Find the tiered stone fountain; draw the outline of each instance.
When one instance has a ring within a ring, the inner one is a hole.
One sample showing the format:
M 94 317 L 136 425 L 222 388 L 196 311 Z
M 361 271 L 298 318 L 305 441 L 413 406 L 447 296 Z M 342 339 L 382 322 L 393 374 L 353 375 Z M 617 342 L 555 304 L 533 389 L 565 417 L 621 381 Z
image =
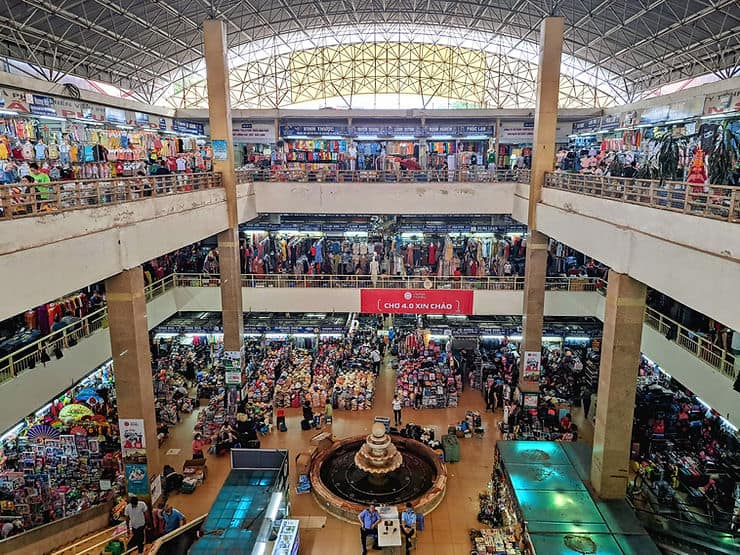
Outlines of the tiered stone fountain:
M 355 523 L 358 513 L 371 503 L 379 504 L 400 505 L 411 501 L 417 511 L 427 513 L 434 509 L 444 497 L 447 477 L 446 468 L 436 453 L 425 445 L 414 440 L 398 436 L 390 437 L 382 423 L 375 423 L 368 436 L 356 436 L 337 441 L 330 447 L 320 452 L 312 462 L 310 472 L 313 494 L 319 504 L 328 512 L 337 517 Z

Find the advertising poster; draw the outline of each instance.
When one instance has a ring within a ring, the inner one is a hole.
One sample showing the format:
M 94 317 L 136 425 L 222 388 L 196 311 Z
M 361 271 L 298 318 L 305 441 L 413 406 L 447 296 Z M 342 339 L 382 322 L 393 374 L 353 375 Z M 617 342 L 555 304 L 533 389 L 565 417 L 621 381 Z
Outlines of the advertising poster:
M 127 490 L 128 494 L 146 497 L 150 495 L 149 483 L 146 464 L 127 463 L 124 467 L 127 484 Z
M 119 419 L 119 426 L 122 455 L 124 462 L 137 463 L 146 463 L 146 442 L 144 426 L 144 419 Z
M 523 380 L 528 383 L 539 383 L 540 379 L 540 375 L 541 353 L 538 351 L 526 351 L 524 354 L 524 363 Z
M 227 140 L 213 140 L 212 143 L 213 157 L 215 161 L 226 161 L 228 158 Z
M 389 289 L 364 289 L 360 290 L 361 298 L 361 313 L 424 314 L 438 314 L 469 315 L 473 314 L 473 290 L 447 290 Z

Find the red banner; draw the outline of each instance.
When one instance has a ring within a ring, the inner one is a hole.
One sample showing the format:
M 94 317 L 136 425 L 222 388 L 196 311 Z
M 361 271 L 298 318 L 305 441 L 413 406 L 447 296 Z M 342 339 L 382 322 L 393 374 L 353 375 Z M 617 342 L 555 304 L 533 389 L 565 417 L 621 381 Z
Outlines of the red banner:
M 435 290 L 403 289 L 361 289 L 361 313 L 426 314 L 472 315 L 473 311 L 473 290 Z

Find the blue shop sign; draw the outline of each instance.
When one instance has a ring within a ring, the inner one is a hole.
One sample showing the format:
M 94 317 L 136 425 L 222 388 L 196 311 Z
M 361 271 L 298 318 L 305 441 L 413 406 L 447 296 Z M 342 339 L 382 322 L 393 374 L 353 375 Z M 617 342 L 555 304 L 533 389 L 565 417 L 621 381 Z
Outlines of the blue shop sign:
M 165 131 L 167 130 L 167 126 L 166 119 L 164 118 L 159 118 L 159 130 L 161 131 Z
M 135 113 L 135 123 L 138 125 L 148 125 L 149 123 L 149 115 L 144 113 L 136 112 Z
M 107 122 L 119 124 L 126 124 L 126 118 L 125 111 L 123 110 L 107 107 L 105 109 L 105 121 Z
M 187 120 L 177 120 L 177 119 L 173 121 L 173 125 L 172 130 L 178 133 L 181 133 L 195 135 L 205 135 L 204 123 Z
M 348 130 L 347 126 L 339 125 L 280 125 L 280 136 L 286 138 L 293 136 L 319 137 L 324 136 L 339 136 L 343 137 L 348 136 Z
M 38 106 L 42 106 L 49 107 L 54 106 L 55 102 L 54 98 L 46 96 L 38 95 L 32 95 L 32 100 L 31 104 Z
M 595 132 L 600 128 L 601 124 L 601 117 L 597 117 L 577 122 L 574 123 L 572 129 L 573 133 L 584 133 Z
M 54 108 L 50 106 L 45 105 L 41 105 L 31 104 L 29 107 L 31 114 L 42 116 L 58 116 Z
M 601 118 L 600 129 L 604 131 L 614 130 L 620 126 L 620 119 L 621 119 L 619 115 L 606 115 Z

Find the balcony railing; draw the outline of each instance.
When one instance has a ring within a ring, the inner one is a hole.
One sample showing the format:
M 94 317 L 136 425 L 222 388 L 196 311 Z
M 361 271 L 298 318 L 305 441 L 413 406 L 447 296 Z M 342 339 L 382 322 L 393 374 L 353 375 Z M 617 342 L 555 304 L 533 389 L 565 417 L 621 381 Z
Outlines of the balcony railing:
M 546 173 L 545 187 L 554 188 L 576 193 L 632 204 L 735 223 L 740 222 L 740 187 L 734 186 L 712 185 L 707 186 L 675 181 L 659 181 L 618 177 L 600 176 L 563 172 Z
M 712 367 L 716 369 L 729 378 L 734 380 L 738 374 L 735 368 L 735 358 L 731 353 L 705 338 L 686 328 L 677 322 L 665 316 L 648 306 L 645 312 L 645 323 L 668 339 L 674 341 L 681 347 Z
M 12 219 L 30 217 L 45 214 L 145 200 L 149 198 L 180 194 L 200 190 L 222 187 L 221 175 L 217 173 L 202 173 L 184 174 L 99 179 L 86 179 L 33 184 L 19 183 L 0 185 L 0 219 Z
M 53 360 L 56 352 L 63 352 L 67 348 L 75 345 L 80 341 L 101 329 L 108 327 L 108 316 L 106 306 L 92 312 L 84 317 L 25 346 L 12 353 L 0 358 L 0 383 L 12 378 L 24 372 L 45 364 L 43 361 L 46 356 Z M 147 302 L 160 295 L 175 286 L 175 277 L 171 275 L 144 288 Z
M 305 170 L 281 168 L 275 167 L 268 170 L 254 169 L 237 170 L 237 182 L 246 183 L 251 181 L 274 182 L 325 182 L 329 183 L 360 182 L 406 183 L 443 182 L 474 182 L 478 183 L 507 182 L 516 182 L 519 178 L 519 173 L 527 170 L 489 170 L 481 166 L 469 169 L 455 170 L 337 170 L 320 169 L 316 170 Z
M 492 276 L 480 277 L 455 277 L 379 276 L 375 281 L 369 276 L 250 275 L 242 275 L 242 286 L 250 288 L 364 288 L 465 289 L 499 291 L 523 291 L 525 278 Z M 46 355 L 53 359 L 56 349 L 62 351 L 99 330 L 108 327 L 107 309 L 103 307 L 67 326 L 0 358 L 0 383 L 28 370 L 44 364 L 41 359 Z M 645 313 L 645 323 L 663 335 L 673 339 L 680 346 L 701 360 L 720 371 L 730 379 L 736 379 L 735 358 L 732 354 L 654 310 L 648 307 Z M 216 274 L 173 274 L 147 286 L 144 291 L 147 303 L 176 287 L 220 287 L 220 277 Z M 561 277 L 547 277 L 546 282 L 546 291 L 585 292 L 596 291 L 603 288 L 605 282 L 599 278 Z
M 374 279 L 370 276 L 312 275 L 296 275 L 288 274 L 262 275 L 244 274 L 242 278 L 242 286 L 252 288 L 372 288 L 397 289 L 462 289 L 485 290 L 524 290 L 524 278 L 517 276 L 456 277 L 452 276 L 379 276 Z M 555 291 L 595 291 L 603 281 L 597 278 L 563 277 L 547 277 L 545 289 Z M 176 274 L 175 278 L 176 286 L 189 287 L 217 287 L 221 284 L 218 274 Z

